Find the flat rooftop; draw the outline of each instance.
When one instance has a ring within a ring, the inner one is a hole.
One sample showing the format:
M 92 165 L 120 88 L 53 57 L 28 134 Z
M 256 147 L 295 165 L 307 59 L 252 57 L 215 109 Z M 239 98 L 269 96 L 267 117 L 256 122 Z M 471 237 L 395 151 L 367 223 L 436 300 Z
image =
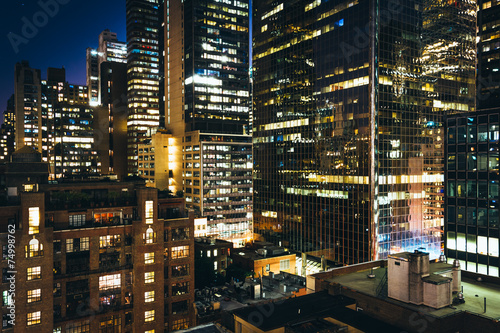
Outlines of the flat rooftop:
M 424 305 L 416 305 L 378 296 L 376 291 L 387 269 L 379 267 L 373 269 L 374 278 L 368 278 L 367 275 L 371 273 L 371 269 L 361 270 L 356 272 L 329 278 L 326 281 L 339 284 L 343 286 L 371 296 L 384 299 L 389 302 L 403 306 L 412 310 L 432 315 L 438 317 L 443 317 L 464 311 L 488 317 L 493 319 L 500 320 L 500 285 L 478 281 L 471 279 L 462 277 L 462 284 L 465 303 L 457 305 L 453 305 L 439 309 L 435 309 Z M 431 263 L 430 268 L 431 273 L 444 271 L 448 270 L 451 265 L 443 263 Z M 485 296 L 487 300 L 487 311 L 484 313 L 484 300 Z
M 296 256 L 295 254 L 288 252 L 284 252 L 277 254 L 267 253 L 266 256 L 257 253 L 257 250 L 251 249 L 243 249 L 237 248 L 239 249 L 234 249 L 232 253 L 233 256 L 237 256 L 255 261 L 258 260 L 268 259 L 273 258 L 277 258 L 291 255 Z M 271 249 L 280 249 L 277 247 L 275 247 Z
M 269 303 L 261 303 L 256 306 L 250 306 L 236 310 L 232 313 L 265 332 L 274 330 L 285 326 L 293 332 L 302 333 L 306 333 L 317 332 L 324 329 L 339 327 L 344 327 L 346 333 L 357 333 L 362 332 L 373 333 L 377 332 L 392 333 L 399 333 L 402 331 L 394 326 L 387 324 L 346 307 L 355 305 L 355 301 L 347 297 L 340 295 L 330 295 L 325 291 L 315 293 L 298 297 L 291 298 L 277 302 Z M 255 319 L 259 319 L 257 323 Z

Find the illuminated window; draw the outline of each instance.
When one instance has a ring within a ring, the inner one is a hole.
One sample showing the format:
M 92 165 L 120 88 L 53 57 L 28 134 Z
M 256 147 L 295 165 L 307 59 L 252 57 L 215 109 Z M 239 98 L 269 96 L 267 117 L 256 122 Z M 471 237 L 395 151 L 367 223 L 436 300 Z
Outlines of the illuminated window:
M 41 301 L 41 289 L 35 289 L 33 290 L 28 290 L 27 293 L 27 303 L 29 303 Z
M 146 253 L 144 254 L 145 260 L 145 264 L 153 264 L 154 262 L 154 252 L 150 252 L 152 253 Z
M 145 292 L 145 303 L 152 302 L 154 302 L 154 296 L 155 292 L 153 291 L 147 291 L 149 292 Z
M 41 323 L 41 311 L 37 311 L 37 312 L 28 313 L 27 316 L 27 326 L 29 326 L 39 324 Z
M 38 240 L 37 239 L 34 239 L 30 240 L 29 245 L 25 246 L 25 254 L 26 258 L 36 257 L 44 255 L 43 254 L 43 244 L 40 244 Z
M 176 259 L 185 258 L 189 256 L 189 246 L 179 246 L 177 247 L 172 247 L 172 259 Z
M 29 210 L 29 234 L 35 234 L 39 233 L 40 218 L 39 207 L 30 207 Z
M 149 311 L 145 311 L 145 322 L 149 322 L 154 321 L 155 311 L 156 310 L 151 310 Z
M 113 275 L 100 276 L 99 279 L 99 291 L 102 291 L 114 289 L 119 289 L 121 286 L 121 274 L 111 274 Z
M 115 316 L 105 317 L 104 320 L 101 320 L 99 326 L 99 333 L 114 332 L 121 332 L 121 317 L 118 315 Z
M 153 283 L 154 283 L 154 274 L 155 276 L 154 272 L 146 272 L 145 275 L 145 282 L 146 284 Z
M 24 187 L 24 191 L 27 192 L 32 192 L 34 190 L 35 186 L 36 185 L 30 184 L 25 184 Z
M 8 306 L 13 304 L 13 301 L 12 294 L 8 293 L 10 292 L 6 290 L 2 292 L 2 306 Z
M 174 320 L 172 326 L 172 330 L 177 330 L 188 329 L 189 322 L 188 319 L 181 319 L 177 320 Z
M 155 332 L 154 328 L 153 330 L 148 330 L 144 332 L 146 333 L 155 333 Z
M 108 235 L 104 236 L 100 236 L 100 248 L 104 248 L 113 247 L 119 246 L 121 241 L 121 235 Z
M 154 232 L 152 228 L 149 228 L 145 231 L 147 232 L 143 234 L 143 238 L 144 244 L 152 244 L 156 242 L 156 233 Z
M 38 279 L 42 278 L 41 277 L 41 266 L 36 266 L 38 267 L 31 267 L 27 268 L 27 279 L 28 281 Z
M 153 201 L 146 201 L 145 204 L 145 214 L 146 224 L 152 224 L 153 222 Z

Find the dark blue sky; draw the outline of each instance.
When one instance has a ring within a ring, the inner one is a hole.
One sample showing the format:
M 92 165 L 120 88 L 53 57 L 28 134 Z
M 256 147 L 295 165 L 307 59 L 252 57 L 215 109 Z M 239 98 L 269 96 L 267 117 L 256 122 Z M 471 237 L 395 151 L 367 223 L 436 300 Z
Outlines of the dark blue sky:
M 77 84 L 86 84 L 86 74 L 85 53 L 87 47 L 97 47 L 99 33 L 106 28 L 117 33 L 119 41 L 126 41 L 125 8 L 125 0 L 3 0 L 0 15 L 0 114 L 6 109 L 7 100 L 14 92 L 14 68 L 17 61 L 28 60 L 31 67 L 41 69 L 43 78 L 45 78 L 47 67 L 66 67 L 66 81 Z M 28 36 L 18 47 L 18 52 L 16 53 L 8 36 L 9 31 L 23 38 Z M 31 23 L 39 23 L 38 32 L 28 31 L 23 35 L 23 29 L 26 19 Z M 48 8 L 52 16 L 46 15 L 39 3 L 57 3 L 59 8 L 52 6 Z

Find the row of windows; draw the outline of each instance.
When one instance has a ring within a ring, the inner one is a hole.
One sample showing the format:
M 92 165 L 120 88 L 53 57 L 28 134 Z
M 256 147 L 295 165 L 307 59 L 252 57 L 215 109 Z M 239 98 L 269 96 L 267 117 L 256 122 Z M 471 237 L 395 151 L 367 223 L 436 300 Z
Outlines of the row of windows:
M 449 231 L 447 234 L 447 248 L 449 249 L 462 251 L 470 253 L 474 253 L 492 256 L 495 257 L 499 257 L 499 239 L 491 237 L 479 236 L 472 234 L 467 235 L 463 233 L 458 233 Z
M 461 170 L 478 171 L 499 170 L 499 152 L 491 152 L 489 153 L 479 153 L 457 154 L 449 154 L 447 160 L 447 170 Z
M 498 198 L 499 194 L 499 186 L 498 181 L 494 180 L 490 181 L 462 180 L 448 180 L 447 185 L 447 193 L 448 197 L 465 197 L 469 198 L 490 199 L 494 200 Z
M 474 207 L 454 206 L 447 206 L 447 222 L 449 223 L 466 224 L 471 226 L 475 226 L 495 228 L 499 228 L 499 210 L 497 209 L 478 208 Z
M 465 126 L 454 127 L 448 128 L 448 144 L 453 144 L 472 143 L 470 144 L 485 142 L 499 142 L 499 125 L 491 124 L 493 125 L 486 125 L 470 126 L 466 128 Z

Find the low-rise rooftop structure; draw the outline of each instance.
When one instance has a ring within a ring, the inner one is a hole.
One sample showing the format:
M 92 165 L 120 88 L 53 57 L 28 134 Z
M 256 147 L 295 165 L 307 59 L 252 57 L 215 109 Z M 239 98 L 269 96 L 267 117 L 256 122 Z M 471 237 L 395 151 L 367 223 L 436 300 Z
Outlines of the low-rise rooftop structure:
M 355 305 L 355 300 L 341 295 L 330 295 L 325 291 L 304 296 L 268 303 L 261 303 L 257 305 L 239 309 L 233 312 L 235 326 L 234 333 L 256 333 L 271 332 L 275 333 L 288 332 L 292 333 L 327 332 L 384 332 L 388 333 L 400 331 L 395 328 L 347 307 Z
M 408 332 L 479 332 L 495 332 L 500 330 L 500 285 L 492 283 L 480 282 L 463 276 L 460 291 L 465 302 L 454 302 L 453 304 L 438 308 L 425 304 L 417 304 L 388 297 L 392 285 L 402 284 L 400 280 L 387 282 L 387 270 L 390 263 L 386 260 L 381 260 L 338 268 L 307 277 L 308 288 L 318 291 L 327 290 L 332 295 L 341 295 L 349 297 L 355 300 L 357 310 L 387 323 L 395 325 Z M 451 265 L 441 262 L 429 262 L 429 277 L 424 277 L 429 284 L 433 278 L 441 280 L 443 275 L 452 273 Z

